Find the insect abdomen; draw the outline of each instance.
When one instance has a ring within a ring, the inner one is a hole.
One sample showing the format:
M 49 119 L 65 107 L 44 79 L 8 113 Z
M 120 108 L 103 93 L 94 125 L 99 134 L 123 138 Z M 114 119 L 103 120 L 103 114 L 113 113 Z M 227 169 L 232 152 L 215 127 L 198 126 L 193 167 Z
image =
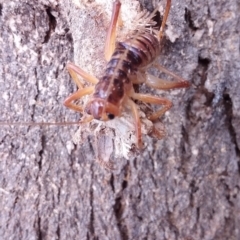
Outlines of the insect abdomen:
M 128 60 L 134 67 L 138 69 L 139 68 L 144 67 L 150 64 L 159 54 L 159 43 L 157 39 L 154 35 L 149 32 L 145 32 L 141 34 L 140 34 L 135 37 L 130 38 L 125 41 L 126 42 L 120 43 L 129 51 L 127 55 Z
M 130 38 L 123 42 L 118 42 L 116 45 L 115 50 L 110 60 L 107 65 L 104 75 L 96 86 L 95 90 L 94 97 L 98 98 L 102 98 L 115 105 L 119 105 L 124 96 L 124 93 L 129 89 L 130 83 L 130 76 L 136 72 L 137 72 L 139 68 L 144 67 L 151 63 L 159 54 L 159 43 L 156 37 L 152 34 L 148 32 L 144 32 L 143 34 L 140 34 L 135 37 Z

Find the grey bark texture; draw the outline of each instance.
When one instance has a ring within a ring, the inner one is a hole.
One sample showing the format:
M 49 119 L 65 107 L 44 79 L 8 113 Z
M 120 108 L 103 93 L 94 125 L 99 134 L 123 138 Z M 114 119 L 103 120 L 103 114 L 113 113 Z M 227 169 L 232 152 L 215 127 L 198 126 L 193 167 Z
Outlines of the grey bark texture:
M 128 159 L 113 159 L 117 170 L 109 171 L 101 167 L 95 160 L 94 148 L 91 137 L 87 138 L 86 142 L 78 145 L 72 144 L 72 138 L 78 126 L 32 126 L 18 125 L 0 126 L 0 239 L 186 239 L 190 240 L 233 239 L 240 239 L 240 148 L 240 83 L 240 42 L 239 38 L 240 22 L 240 4 L 239 0 L 177 1 L 173 0 L 159 63 L 191 82 L 191 87 L 186 90 L 176 90 L 168 92 L 155 91 L 151 92 L 168 98 L 174 103 L 173 108 L 161 119 L 166 128 L 167 136 L 161 141 L 144 137 L 146 147 L 143 151 Z M 110 17 L 112 2 L 105 0 L 92 1 L 48 0 L 20 1 L 16 0 L 6 1 L 0 0 L 0 39 L 1 43 L 0 60 L 1 122 L 68 122 L 79 121 L 80 115 L 62 106 L 64 99 L 76 89 L 65 68 L 67 62 L 72 61 L 96 77 L 104 64 L 104 43 Z M 137 1 L 122 1 L 123 14 L 130 16 L 133 10 L 139 6 Z M 152 8 L 148 1 L 141 1 L 142 8 Z M 165 1 L 160 1 L 160 10 L 164 9 Z

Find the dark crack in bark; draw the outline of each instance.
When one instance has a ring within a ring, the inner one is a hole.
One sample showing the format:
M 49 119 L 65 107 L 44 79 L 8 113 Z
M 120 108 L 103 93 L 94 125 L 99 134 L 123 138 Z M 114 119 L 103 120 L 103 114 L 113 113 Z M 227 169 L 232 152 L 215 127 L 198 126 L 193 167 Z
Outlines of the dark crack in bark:
M 199 29 L 195 26 L 191 16 L 191 11 L 187 8 L 185 8 L 185 13 L 184 18 L 185 16 L 185 21 L 186 21 L 190 29 L 194 31 L 198 30 Z
M 230 137 L 231 135 L 231 140 L 235 147 L 236 154 L 238 158 L 238 168 L 240 173 L 240 150 L 237 141 L 237 136 L 234 128 L 232 124 L 233 112 L 232 105 L 232 101 L 230 95 L 225 91 L 223 94 L 223 104 L 225 108 L 226 121 L 225 119 L 225 121 L 229 131 Z
M 117 197 L 116 196 L 114 207 L 113 205 L 114 213 L 116 218 L 117 224 L 121 238 L 122 240 L 129 239 L 129 235 L 127 227 L 127 225 L 123 219 L 122 218 L 125 208 L 124 203 L 124 199 L 121 195 Z M 128 185 L 128 181 L 129 171 L 129 163 L 127 163 L 124 169 L 124 178 L 122 182 L 122 188 L 121 192 L 123 192 L 125 188 L 126 189 Z
M 47 15 L 49 19 L 48 25 L 49 23 L 49 28 L 44 38 L 43 44 L 47 43 L 49 40 L 51 36 L 52 32 L 54 32 L 54 31 L 56 27 L 57 23 L 56 19 L 51 12 L 52 10 L 49 6 L 46 10 Z

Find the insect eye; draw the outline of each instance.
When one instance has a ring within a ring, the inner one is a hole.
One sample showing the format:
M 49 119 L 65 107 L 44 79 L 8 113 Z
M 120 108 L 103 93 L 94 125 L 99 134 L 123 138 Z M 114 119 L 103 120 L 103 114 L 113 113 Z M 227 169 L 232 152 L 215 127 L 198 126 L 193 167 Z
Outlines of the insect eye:
M 114 119 L 115 115 L 114 117 L 114 114 L 108 113 L 107 115 L 110 120 Z

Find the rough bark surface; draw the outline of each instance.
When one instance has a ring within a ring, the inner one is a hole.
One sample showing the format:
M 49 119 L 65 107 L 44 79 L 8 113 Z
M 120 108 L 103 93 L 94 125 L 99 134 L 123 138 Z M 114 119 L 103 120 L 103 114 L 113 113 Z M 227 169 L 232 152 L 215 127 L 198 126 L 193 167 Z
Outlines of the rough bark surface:
M 143 152 L 129 159 L 114 159 L 117 170 L 112 172 L 104 169 L 94 160 L 95 156 L 91 142 L 92 138 L 77 147 L 72 142 L 72 137 L 79 127 L 73 126 L 0 126 L 0 233 L 1 239 L 189 239 L 197 240 L 224 239 L 240 239 L 239 227 L 240 223 L 240 129 L 240 86 L 239 82 L 240 70 L 239 38 L 240 20 L 239 16 L 240 4 L 238 0 L 223 1 L 211 0 L 195 0 L 173 1 L 166 30 L 166 36 L 159 61 L 166 67 L 192 82 L 191 89 L 166 92 L 154 91 L 153 94 L 161 94 L 174 102 L 174 107 L 161 119 L 169 135 L 161 141 L 145 138 L 147 147 Z M 81 117 L 62 105 L 63 100 L 76 89 L 65 68 L 66 64 L 70 59 L 91 74 L 98 75 L 104 64 L 103 54 L 105 37 L 111 12 L 112 3 L 106 0 L 84 1 L 57 0 L 7 1 L 0 0 L 0 39 L 1 43 L 0 60 L 1 122 L 61 122 L 76 121 Z M 130 15 L 137 9 L 138 1 L 122 1 L 124 16 Z M 142 7 L 152 8 L 146 1 L 141 1 Z M 165 6 L 165 1 L 160 1 L 160 10 Z

